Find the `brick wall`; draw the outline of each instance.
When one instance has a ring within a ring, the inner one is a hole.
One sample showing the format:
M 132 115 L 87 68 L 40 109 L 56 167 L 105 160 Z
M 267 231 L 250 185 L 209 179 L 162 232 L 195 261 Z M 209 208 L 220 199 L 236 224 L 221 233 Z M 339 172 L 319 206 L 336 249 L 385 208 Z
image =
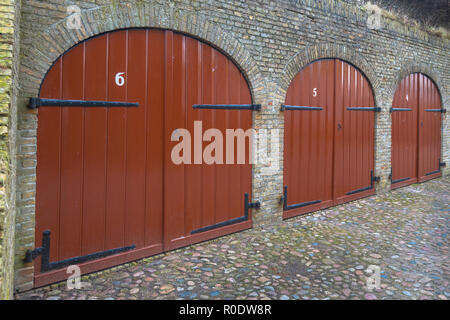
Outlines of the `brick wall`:
M 15 287 L 18 291 L 31 288 L 33 268 L 22 263 L 26 249 L 34 247 L 36 140 L 37 114 L 26 109 L 27 98 L 36 96 L 46 72 L 59 55 L 80 41 L 96 34 L 120 28 L 137 27 L 152 27 L 173 29 L 199 37 L 220 48 L 237 63 L 248 78 L 255 102 L 262 105 L 262 111 L 254 113 L 254 128 L 283 129 L 283 115 L 279 111 L 280 104 L 284 102 L 285 93 L 292 78 L 306 64 L 321 57 L 337 57 L 350 62 L 363 71 L 373 86 L 377 106 L 382 108 L 382 112 L 376 114 L 376 174 L 381 176 L 382 180 L 377 186 L 377 192 L 385 192 L 389 190 L 391 122 L 389 112 L 396 87 L 402 77 L 411 72 L 424 72 L 438 84 L 445 108 L 449 109 L 449 41 L 387 17 L 382 17 L 380 29 L 370 29 L 367 25 L 369 11 L 339 0 L 289 0 L 269 1 L 253 0 L 199 1 L 176 0 L 105 1 L 24 0 L 22 5 L 20 79 L 17 142 L 18 147 L 16 240 L 15 265 L 16 272 Z M 272 175 L 264 175 L 259 165 L 254 166 L 253 187 L 254 198 L 261 201 L 262 207 L 254 216 L 255 224 L 280 222 L 282 209 L 278 201 L 282 194 L 282 158 L 278 169 Z M 81 9 L 82 28 L 78 30 L 66 29 L 67 6 L 71 4 L 77 4 Z M 450 165 L 450 145 L 449 114 L 443 114 L 443 160 Z M 450 166 L 444 169 L 444 174 L 450 174 Z
M 15 139 L 17 120 L 16 100 L 18 87 L 18 74 L 17 70 L 18 64 L 19 32 L 19 23 L 20 1 L 10 0 L 0 0 L 0 299 L 8 299 L 12 297 L 13 291 L 14 238 L 15 223 Z

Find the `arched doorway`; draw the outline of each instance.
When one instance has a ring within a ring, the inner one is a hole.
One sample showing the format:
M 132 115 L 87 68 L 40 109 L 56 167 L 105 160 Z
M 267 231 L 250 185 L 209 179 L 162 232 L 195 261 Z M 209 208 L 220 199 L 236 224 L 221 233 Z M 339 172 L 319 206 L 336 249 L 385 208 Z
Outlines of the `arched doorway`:
M 202 129 L 216 128 L 224 132 L 226 128 L 247 130 L 252 127 L 252 98 L 246 79 L 236 65 L 225 55 L 206 43 L 173 31 L 141 28 L 114 31 L 91 38 L 73 47 L 58 59 L 48 72 L 41 86 L 38 116 L 36 222 L 36 245 L 50 241 L 48 256 L 44 253 L 35 260 L 35 287 L 67 278 L 65 267 L 69 264 L 78 264 L 83 274 L 251 227 L 251 165 L 247 160 L 245 164 L 209 165 L 204 163 L 176 164 L 171 159 L 172 147 L 178 143 L 173 138 L 179 128 L 187 129 L 194 136 L 194 121 L 202 121 Z M 62 100 L 57 107 L 45 105 L 45 100 Z M 210 142 L 200 140 L 200 151 Z M 196 151 L 192 140 L 191 153 L 193 158 Z M 50 229 L 51 235 L 43 233 Z M 233 109 L 222 107 L 232 105 Z
M 395 93 L 391 110 L 392 124 L 392 148 L 391 187 L 393 189 L 415 183 L 429 180 L 441 176 L 441 130 L 442 104 L 439 92 L 433 81 L 422 73 L 414 73 L 409 75 L 400 82 Z
M 292 81 L 288 89 L 284 107 L 285 126 L 284 141 L 284 212 L 283 217 L 287 218 L 313 211 L 374 194 L 373 184 L 375 179 L 374 172 L 374 111 L 379 111 L 375 106 L 371 86 L 363 74 L 353 66 L 339 59 L 321 59 L 308 65 L 299 72 Z

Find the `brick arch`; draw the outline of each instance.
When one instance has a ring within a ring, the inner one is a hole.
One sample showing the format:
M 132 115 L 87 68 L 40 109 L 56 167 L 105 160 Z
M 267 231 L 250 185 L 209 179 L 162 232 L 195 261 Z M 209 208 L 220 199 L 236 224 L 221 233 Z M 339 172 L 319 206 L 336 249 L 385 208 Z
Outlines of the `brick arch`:
M 388 88 L 388 96 L 391 102 L 393 101 L 396 90 L 401 81 L 409 75 L 413 73 L 422 73 L 433 81 L 436 85 L 441 97 L 442 104 L 445 105 L 449 98 L 444 95 L 448 91 L 444 89 L 444 84 L 439 76 L 433 69 L 429 64 L 419 62 L 411 60 L 407 60 L 402 63 L 400 71 L 395 75 L 393 80 L 391 84 Z
M 24 79 L 25 85 L 31 95 L 37 95 L 42 81 L 46 73 L 55 61 L 70 48 L 85 40 L 97 35 L 111 31 L 121 29 L 145 27 L 151 28 L 168 29 L 186 34 L 207 42 L 233 60 L 247 79 L 251 91 L 254 99 L 260 99 L 254 89 L 262 85 L 263 79 L 250 52 L 235 38 L 212 22 L 206 16 L 201 13 L 176 9 L 169 5 L 134 3 L 116 3 L 112 1 L 109 4 L 91 9 L 82 10 L 80 16 L 82 27 L 78 29 L 67 29 L 68 17 L 53 25 L 42 34 L 37 37 L 31 47 L 33 48 L 27 56 L 28 63 L 23 63 L 33 67 L 28 71 L 36 81 Z
M 291 82 L 300 70 L 313 61 L 325 58 L 335 58 L 343 60 L 353 65 L 361 71 L 366 77 L 372 87 L 376 105 L 377 103 L 376 93 L 379 86 L 379 80 L 374 70 L 363 56 L 356 52 L 356 49 L 344 45 L 325 43 L 315 45 L 307 47 L 291 57 L 285 66 L 279 81 L 280 96 L 284 97 Z

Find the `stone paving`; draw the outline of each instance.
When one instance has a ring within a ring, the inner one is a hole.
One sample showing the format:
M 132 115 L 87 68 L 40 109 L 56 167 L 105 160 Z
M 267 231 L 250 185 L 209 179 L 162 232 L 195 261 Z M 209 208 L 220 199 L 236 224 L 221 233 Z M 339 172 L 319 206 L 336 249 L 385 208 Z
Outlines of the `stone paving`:
M 16 295 L 16 299 L 247 299 L 426 299 L 447 300 L 450 296 L 449 248 L 450 176 L 421 184 L 410 186 L 385 194 L 363 199 L 311 214 L 287 220 L 278 225 L 260 227 L 171 252 L 82 277 L 85 286 L 81 289 L 67 290 L 65 283 L 57 284 Z M 367 285 L 368 265 L 380 266 L 380 289 L 368 290 Z

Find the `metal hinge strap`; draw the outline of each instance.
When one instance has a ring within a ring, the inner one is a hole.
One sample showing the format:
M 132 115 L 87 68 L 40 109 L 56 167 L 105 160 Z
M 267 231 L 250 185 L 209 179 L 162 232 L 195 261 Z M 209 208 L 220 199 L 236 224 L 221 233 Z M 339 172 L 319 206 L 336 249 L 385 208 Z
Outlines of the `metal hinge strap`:
M 244 197 L 244 215 L 240 217 L 221 222 L 191 231 L 191 234 L 194 234 L 203 232 L 215 229 L 234 224 L 242 222 L 248 221 L 249 215 L 249 209 L 259 209 L 260 207 L 260 203 L 259 201 L 253 202 L 249 202 L 249 194 L 245 192 Z
M 136 246 L 132 245 L 98 252 L 82 256 L 79 256 L 58 261 L 54 262 L 50 262 L 50 230 L 46 230 L 43 232 L 42 243 L 42 247 L 37 248 L 33 250 L 27 250 L 24 261 L 28 263 L 31 262 L 40 255 L 42 256 L 41 263 L 41 272 L 47 272 L 53 270 L 62 268 L 66 266 L 82 263 L 87 261 L 101 258 L 123 252 L 131 250 L 136 248 Z
M 380 177 L 378 176 L 374 176 L 373 171 L 371 171 L 370 174 L 370 178 L 371 182 L 370 186 L 359 189 L 352 191 L 346 193 L 346 195 L 350 195 L 361 192 L 373 189 L 374 187 L 374 182 L 378 182 L 380 181 Z
M 310 110 L 315 111 L 313 110 L 319 111 L 324 109 L 321 107 L 302 106 L 285 105 L 281 105 L 281 111 L 290 110 L 294 111 L 301 110 Z
M 192 107 L 195 109 L 214 109 L 233 110 L 247 110 L 260 111 L 261 109 L 261 104 L 194 104 Z
M 379 107 L 348 107 L 345 109 L 352 111 L 368 111 L 381 112 L 381 108 Z
M 284 186 L 283 197 L 279 201 L 283 203 L 283 210 L 285 211 L 294 209 L 307 206 L 314 204 L 320 203 L 322 201 L 320 200 L 316 200 L 299 203 L 291 205 L 288 205 L 287 203 L 288 195 L 288 191 L 287 193 L 288 187 L 286 186 Z
M 390 108 L 390 111 L 391 113 L 395 111 L 412 111 L 412 109 L 410 108 Z
M 35 109 L 42 106 L 53 107 L 138 107 L 139 103 L 126 102 L 108 101 L 79 100 L 68 100 L 54 99 L 34 98 L 30 98 L 28 106 L 29 109 Z

